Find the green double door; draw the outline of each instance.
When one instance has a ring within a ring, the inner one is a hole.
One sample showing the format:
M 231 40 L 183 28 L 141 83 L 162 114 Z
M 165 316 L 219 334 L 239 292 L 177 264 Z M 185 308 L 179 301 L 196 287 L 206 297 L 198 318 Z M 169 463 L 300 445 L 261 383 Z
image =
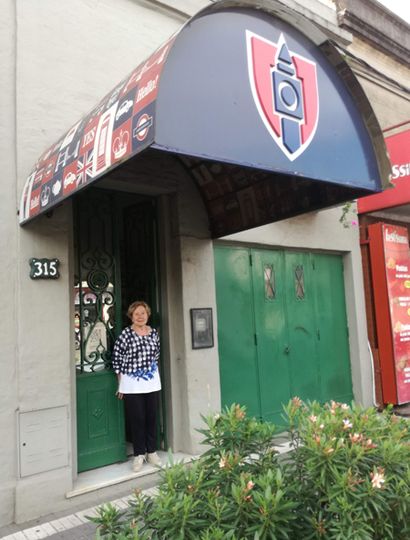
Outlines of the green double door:
M 216 246 L 215 251 L 215 262 L 218 320 L 218 335 L 222 402 L 223 406 L 236 402 L 246 406 L 249 414 L 278 424 L 282 422 L 283 405 L 295 395 L 304 400 L 326 401 L 332 399 L 345 402 L 352 400 L 352 392 L 347 323 L 346 317 L 342 260 L 340 256 L 278 250 L 251 249 L 240 247 Z
M 111 359 L 113 344 L 125 325 L 129 324 L 126 315 L 128 305 L 133 301 L 139 299 L 147 301 L 152 307 L 151 325 L 159 328 L 156 235 L 156 213 L 154 200 L 101 189 L 89 189 L 75 201 L 75 274 L 74 297 L 75 353 L 77 405 L 77 447 L 79 472 L 121 461 L 126 459 L 126 423 L 124 417 L 123 402 L 116 398 L 117 380 L 111 366 Z

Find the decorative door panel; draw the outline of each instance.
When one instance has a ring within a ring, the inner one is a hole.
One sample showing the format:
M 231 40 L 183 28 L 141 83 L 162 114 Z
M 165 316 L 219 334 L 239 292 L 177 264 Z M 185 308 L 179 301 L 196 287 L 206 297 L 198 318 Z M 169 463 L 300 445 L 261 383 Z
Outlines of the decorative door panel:
M 74 293 L 77 394 L 78 468 L 79 472 L 126 459 L 125 448 L 123 404 L 116 399 L 115 394 L 117 385 L 116 376 L 111 369 L 111 353 L 114 342 L 121 329 L 121 296 L 119 258 L 117 252 L 119 244 L 119 233 L 117 223 L 118 210 L 112 193 L 102 190 L 90 190 L 78 197 L 75 208 L 75 242 L 76 264 Z
M 109 371 L 104 370 L 95 373 L 85 373 L 77 377 L 77 408 L 78 468 L 79 472 L 99 467 L 126 459 L 125 448 L 123 414 L 123 403 L 115 397 L 117 386 L 116 377 Z

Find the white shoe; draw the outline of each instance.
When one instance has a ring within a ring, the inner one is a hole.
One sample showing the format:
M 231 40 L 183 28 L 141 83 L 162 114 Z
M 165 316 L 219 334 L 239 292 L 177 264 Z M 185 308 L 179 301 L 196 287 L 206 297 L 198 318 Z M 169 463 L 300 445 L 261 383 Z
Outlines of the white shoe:
M 152 464 L 152 465 L 160 467 L 162 464 L 161 460 L 157 453 L 155 452 L 151 453 L 148 453 L 147 455 L 147 459 L 148 463 Z
M 139 456 L 135 456 L 133 461 L 133 465 L 132 467 L 134 472 L 136 472 L 140 471 L 143 465 L 144 461 L 144 455 L 137 455 Z

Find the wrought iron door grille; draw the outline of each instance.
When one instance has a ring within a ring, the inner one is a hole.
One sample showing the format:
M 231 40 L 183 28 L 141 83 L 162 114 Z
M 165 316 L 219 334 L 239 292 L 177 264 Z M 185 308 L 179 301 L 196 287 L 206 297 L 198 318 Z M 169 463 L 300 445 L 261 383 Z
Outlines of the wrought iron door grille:
M 76 246 L 77 271 L 74 283 L 76 368 L 81 372 L 94 372 L 111 368 L 111 353 L 116 333 L 116 266 L 115 261 L 113 227 L 114 212 L 112 200 L 109 194 L 103 193 L 91 192 L 88 196 L 84 195 L 77 203 L 76 223 L 77 227 Z

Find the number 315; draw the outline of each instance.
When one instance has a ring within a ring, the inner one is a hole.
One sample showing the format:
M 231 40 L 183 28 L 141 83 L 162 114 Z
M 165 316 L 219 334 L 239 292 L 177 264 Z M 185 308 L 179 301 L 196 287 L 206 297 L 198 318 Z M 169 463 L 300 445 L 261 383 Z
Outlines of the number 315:
M 59 277 L 59 269 L 58 271 L 59 263 L 59 259 L 39 259 L 33 258 L 29 261 L 31 269 L 30 272 L 30 277 L 33 279 L 55 279 Z

